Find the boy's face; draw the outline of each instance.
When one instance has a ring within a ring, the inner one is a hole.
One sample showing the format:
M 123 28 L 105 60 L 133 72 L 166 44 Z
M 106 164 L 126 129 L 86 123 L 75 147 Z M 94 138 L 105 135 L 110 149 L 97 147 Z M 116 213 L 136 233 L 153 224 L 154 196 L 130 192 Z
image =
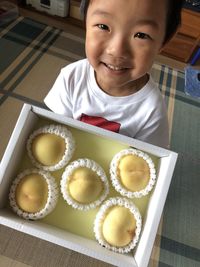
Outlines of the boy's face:
M 114 95 L 128 95 L 138 90 L 146 82 L 147 74 L 151 68 L 155 57 L 161 48 L 165 33 L 166 13 L 166 0 L 95 0 L 91 0 L 88 8 L 86 20 L 86 54 L 89 61 L 95 70 L 97 82 L 102 89 L 109 94 Z

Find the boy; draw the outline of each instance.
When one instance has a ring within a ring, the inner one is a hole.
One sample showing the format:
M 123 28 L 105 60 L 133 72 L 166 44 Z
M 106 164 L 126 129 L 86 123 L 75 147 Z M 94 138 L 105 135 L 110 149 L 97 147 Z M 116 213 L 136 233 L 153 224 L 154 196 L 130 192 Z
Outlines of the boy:
M 90 0 L 81 2 L 85 14 L 86 28 L 86 42 L 85 46 L 87 58 L 71 64 L 62 69 L 53 87 L 44 100 L 45 104 L 53 111 L 60 114 L 92 124 L 156 145 L 163 147 L 168 147 L 168 127 L 166 109 L 160 92 L 149 74 L 151 68 L 155 57 L 159 52 L 163 46 L 172 36 L 180 23 L 180 16 L 182 0 L 120 0 Z

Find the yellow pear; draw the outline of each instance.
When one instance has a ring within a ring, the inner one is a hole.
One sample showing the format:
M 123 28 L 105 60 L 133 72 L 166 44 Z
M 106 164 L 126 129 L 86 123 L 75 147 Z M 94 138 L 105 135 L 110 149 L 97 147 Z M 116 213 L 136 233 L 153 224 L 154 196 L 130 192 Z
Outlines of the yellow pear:
M 46 166 L 49 166 L 57 164 L 62 158 L 65 152 L 66 148 L 66 144 L 64 138 L 61 137 L 55 134 L 45 133 L 44 134 L 40 134 L 35 137 L 32 143 L 32 151 L 33 155 L 39 163 L 40 163 Z
M 30 174 L 23 177 L 17 186 L 15 196 L 18 207 L 24 211 L 30 213 L 35 213 L 43 209 L 44 208 L 47 201 L 48 195 L 48 185 L 46 181 L 43 177 L 42 175 L 33 173 L 34 174 Z
M 88 168 L 84 167 L 80 167 L 75 170 L 72 174 L 69 180 L 69 184 L 68 186 L 71 197 L 75 200 L 80 203 L 87 204 L 93 202 L 98 199 L 103 189 L 103 184 L 100 178 L 95 172 Z
M 103 236 L 108 243 L 113 246 L 118 247 L 123 247 L 127 245 L 131 242 L 135 235 L 136 223 L 136 221 L 133 214 L 131 213 L 129 209 L 124 207 L 118 206 L 113 206 L 108 212 L 103 222 L 102 228 L 102 232 Z
M 118 174 L 124 187 L 131 191 L 139 191 L 145 188 L 147 185 L 149 181 L 150 177 L 150 172 L 149 167 L 146 161 L 140 157 L 139 157 L 135 155 L 126 155 L 120 160 L 118 168 Z

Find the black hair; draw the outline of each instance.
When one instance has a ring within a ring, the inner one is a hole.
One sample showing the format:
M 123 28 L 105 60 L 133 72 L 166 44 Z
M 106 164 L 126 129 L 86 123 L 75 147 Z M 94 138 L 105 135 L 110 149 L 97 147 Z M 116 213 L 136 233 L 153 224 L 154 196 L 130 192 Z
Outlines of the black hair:
M 167 19 L 165 37 L 163 42 L 164 44 L 166 43 L 171 39 L 176 32 L 178 28 L 181 24 L 181 12 L 184 2 L 184 0 L 168 0 L 168 4 Z
M 163 42 L 163 44 L 167 43 L 173 36 L 177 30 L 181 23 L 181 11 L 184 1 L 185 0 L 167 0 L 168 2 L 167 20 L 166 25 L 166 29 L 165 36 Z M 81 1 L 80 10 L 81 14 L 84 20 L 86 20 L 86 17 L 89 4 L 91 0 L 83 0 Z

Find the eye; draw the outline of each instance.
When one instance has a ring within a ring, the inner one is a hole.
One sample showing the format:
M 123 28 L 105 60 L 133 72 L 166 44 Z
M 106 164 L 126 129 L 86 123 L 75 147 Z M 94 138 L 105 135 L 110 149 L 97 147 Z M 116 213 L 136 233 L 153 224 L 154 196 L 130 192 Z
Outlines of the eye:
M 151 39 L 151 37 L 149 35 L 142 32 L 139 32 L 135 34 L 134 37 L 134 38 L 145 39 Z
M 107 25 L 103 24 L 98 24 L 98 26 L 97 24 L 98 28 L 105 31 L 109 31 L 109 27 Z

